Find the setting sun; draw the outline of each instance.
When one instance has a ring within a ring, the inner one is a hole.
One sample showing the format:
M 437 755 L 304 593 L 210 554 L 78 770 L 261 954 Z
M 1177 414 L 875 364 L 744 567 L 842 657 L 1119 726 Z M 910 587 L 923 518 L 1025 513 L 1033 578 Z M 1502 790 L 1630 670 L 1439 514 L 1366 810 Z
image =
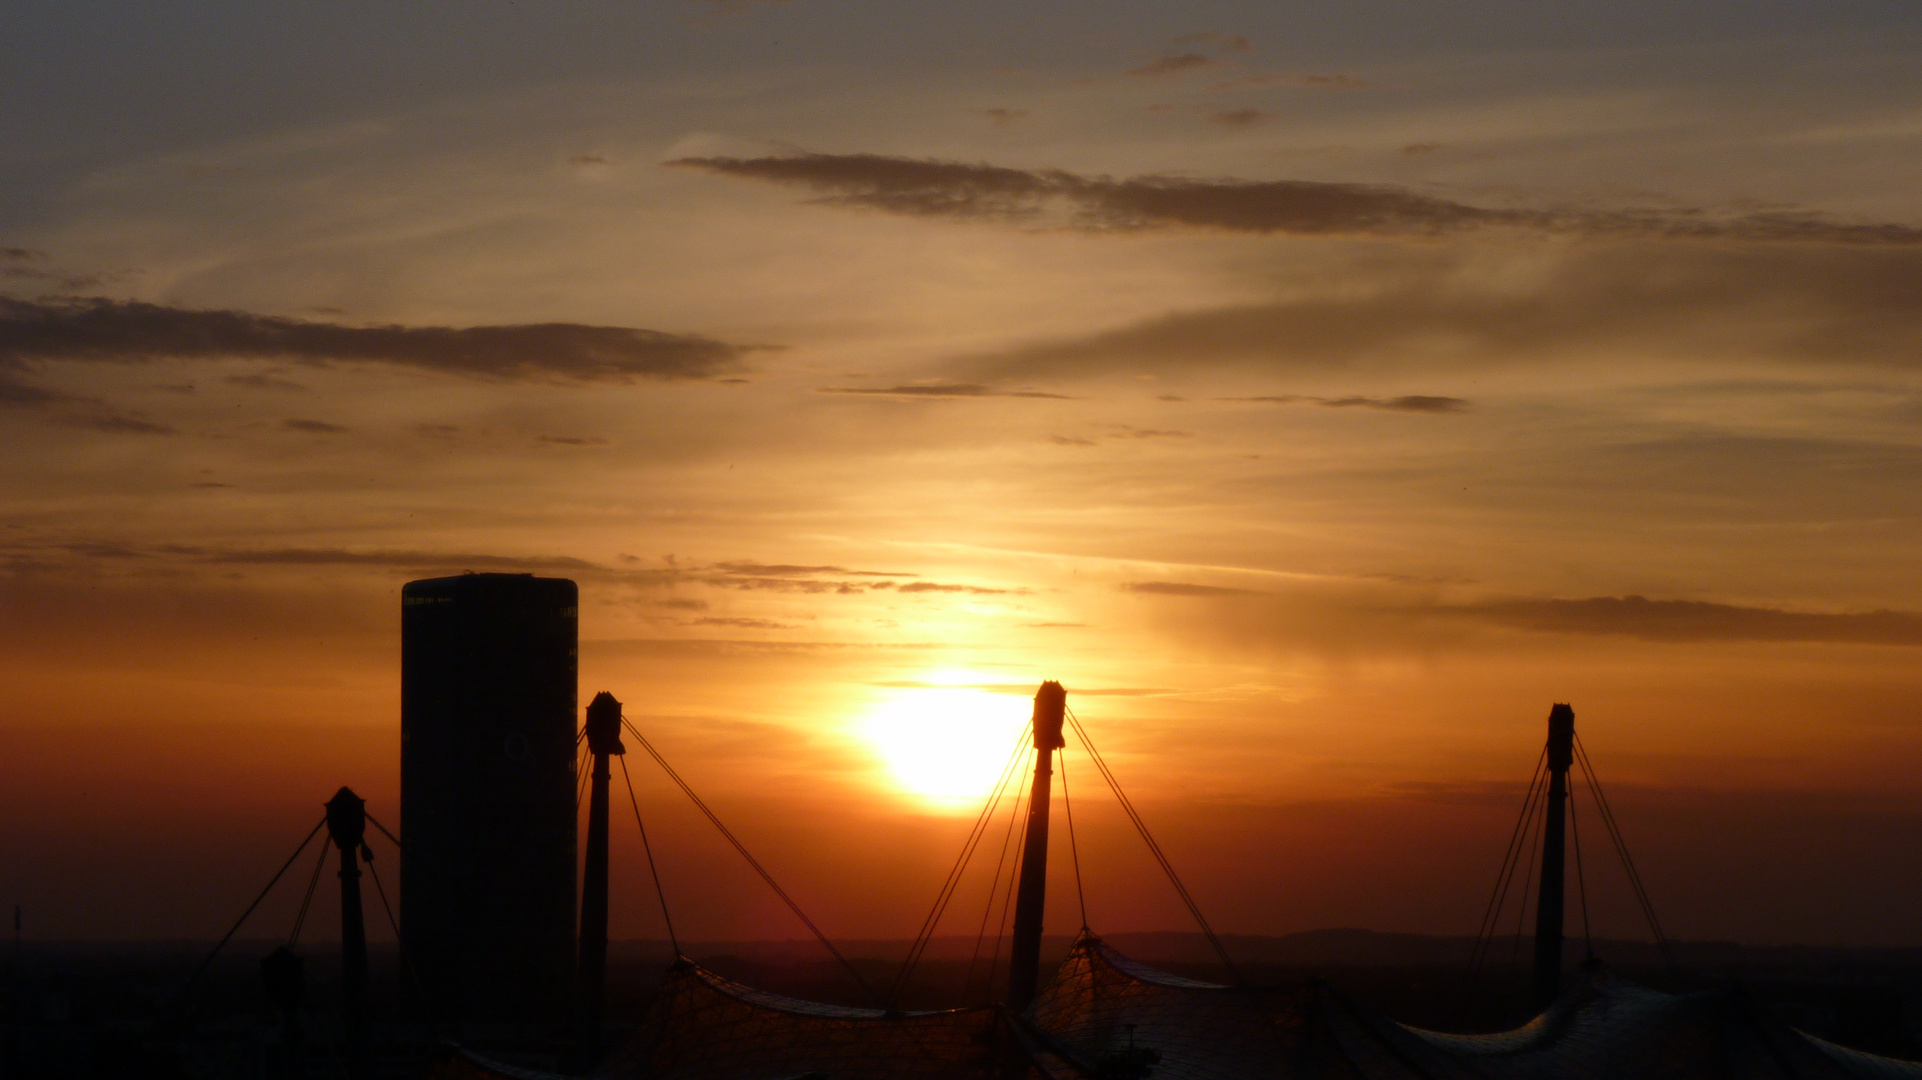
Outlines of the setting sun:
M 945 810 L 970 807 L 989 792 L 1001 773 L 1028 718 L 1031 703 L 1023 697 L 968 688 L 929 688 L 905 691 L 879 704 L 868 716 L 860 731 L 887 765 L 896 784 L 908 793 Z

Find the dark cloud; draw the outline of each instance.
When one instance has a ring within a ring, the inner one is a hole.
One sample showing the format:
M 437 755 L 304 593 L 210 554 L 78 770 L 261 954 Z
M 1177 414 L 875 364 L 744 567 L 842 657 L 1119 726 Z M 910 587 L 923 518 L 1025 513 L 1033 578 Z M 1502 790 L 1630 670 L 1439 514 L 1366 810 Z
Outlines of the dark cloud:
M 177 559 L 217 565 L 382 567 L 411 570 L 449 568 L 456 570 L 527 572 L 551 571 L 574 572 L 599 570 L 595 564 L 576 558 L 560 556 L 507 556 L 491 554 L 388 549 L 361 551 L 332 548 L 282 548 L 262 549 L 226 548 L 176 544 L 134 545 L 111 541 L 74 541 L 52 545 L 57 549 L 89 558 L 125 560 Z
M 112 434 L 171 435 L 178 433 L 171 426 L 134 416 L 109 412 L 84 412 L 62 417 L 61 422 L 71 426 Z
M 298 548 L 225 550 L 182 546 L 158 548 L 163 553 L 181 555 L 212 563 L 235 565 L 361 566 L 409 569 L 443 568 L 500 572 L 589 571 L 599 569 L 593 563 L 577 558 L 561 556 L 508 556 L 478 553 L 440 552 L 404 550 L 349 551 L 344 549 Z
M 1097 445 L 1095 441 L 1084 437 L 1053 434 L 1048 437 L 1048 441 L 1056 445 L 1083 447 L 1091 447 Z
M 4 358 L 0 356 L 0 408 L 52 409 L 55 421 L 66 426 L 110 434 L 133 435 L 172 435 L 177 433 L 173 427 L 135 415 L 120 412 L 99 399 L 79 396 L 23 382 L 9 373 Z M 158 386 L 159 391 L 192 393 L 192 386 Z
M 1073 400 L 1066 395 L 1028 390 L 1004 390 L 981 384 L 961 383 L 919 384 L 877 388 L 857 388 L 835 387 L 820 388 L 817 392 L 827 394 L 860 395 L 913 398 L 985 398 L 989 397 Z
M 1125 582 L 1120 586 L 1124 591 L 1154 595 L 1194 597 L 1211 597 L 1264 595 L 1255 590 L 1163 581 Z
M 911 578 L 919 576 L 913 573 L 895 571 L 891 572 L 855 570 L 833 565 L 765 564 L 750 561 L 732 561 L 713 564 L 712 569 L 724 574 L 740 576 L 793 576 L 826 575 L 885 578 Z
M 974 110 L 977 114 L 989 119 L 996 127 L 1008 127 L 1030 116 L 1029 110 L 997 107 Z
M 282 427 L 291 430 L 309 433 L 322 434 L 334 434 L 345 433 L 349 429 L 343 426 L 317 420 L 296 418 L 283 420 Z
M 1193 432 L 1163 429 L 1139 428 L 1126 425 L 1115 425 L 1116 429 L 1108 434 L 1108 438 L 1121 439 L 1193 438 Z
M 1373 409 L 1436 414 L 1461 412 L 1467 408 L 1467 402 L 1463 399 L 1451 397 L 1427 395 L 1406 395 L 1392 398 L 1381 398 L 1358 396 L 1318 399 L 1317 404 L 1334 408 L 1359 407 Z
M 227 384 L 249 388 L 295 391 L 303 391 L 308 388 L 302 384 L 269 373 L 252 373 L 225 376 L 224 380 Z
M 1311 404 L 1332 408 L 1362 408 L 1391 411 L 1437 414 L 1459 413 L 1468 409 L 1468 401 L 1460 398 L 1430 395 L 1408 395 L 1386 398 L 1362 396 L 1326 397 L 1303 395 L 1264 395 L 1260 396 L 1219 398 L 1215 400 L 1226 402 L 1291 404 Z
M 959 358 L 950 369 L 958 379 L 1052 379 L 1117 371 L 1159 371 L 1223 365 L 1284 372 L 1420 366 L 1425 369 L 1590 358 L 1683 356 L 1751 362 L 1759 360 L 1922 367 L 1922 249 L 1814 246 L 1733 247 L 1613 244 L 1568 251 L 1533 267 L 1522 285 L 1496 284 L 1439 254 L 1405 261 L 1389 272 L 1346 282 L 1352 288 L 1261 303 L 1166 315 L 1079 338 L 1020 347 L 995 355 Z
M 766 619 L 747 617 L 710 616 L 684 621 L 683 625 L 698 625 L 721 626 L 734 628 L 771 630 L 792 629 L 793 625 Z
M 810 595 L 931 594 L 984 595 L 1026 595 L 1032 590 L 913 580 L 916 573 L 860 570 L 830 565 L 776 564 L 729 562 L 690 565 L 672 561 L 661 567 L 613 569 L 585 559 L 566 556 L 526 556 L 383 549 L 360 551 L 331 548 L 228 548 L 175 544 L 137 545 L 114 541 L 72 541 L 19 551 L 51 549 L 85 558 L 130 561 L 171 560 L 212 565 L 388 568 L 416 573 L 473 571 L 562 573 L 653 590 L 695 585 L 735 591 L 759 591 Z M 650 601 L 653 605 L 701 610 L 705 602 L 678 599 L 670 601 Z M 622 562 L 639 561 L 623 555 Z
M 465 327 L 350 326 L 230 311 L 204 311 L 101 299 L 34 301 L 0 298 L 0 363 L 93 361 L 138 362 L 160 357 L 181 358 L 264 357 L 314 365 L 338 362 L 388 364 L 472 378 L 588 382 L 624 382 L 636 379 L 707 379 L 739 368 L 747 348 L 710 339 L 629 328 L 559 323 Z
M 41 406 L 71 400 L 68 396 L 52 390 L 18 381 L 0 370 L 0 406 Z
M 1164 55 L 1139 68 L 1128 70 L 1127 75 L 1145 78 L 1158 78 L 1176 75 L 1219 65 L 1222 61 L 1198 53 L 1189 52 Z
M 706 601 L 692 598 L 666 598 L 648 602 L 649 606 L 677 610 L 706 610 L 709 606 Z
M 1210 88 L 1214 93 L 1254 88 L 1286 87 L 1322 90 L 1357 90 L 1369 88 L 1370 84 L 1362 80 L 1343 75 L 1263 73 L 1224 81 Z
M 813 576 L 747 575 L 728 573 L 709 573 L 693 570 L 676 575 L 675 580 L 734 590 L 783 592 L 816 595 L 828 594 L 847 595 L 891 591 L 903 594 L 944 593 L 976 595 L 1003 595 L 1024 593 L 1028 590 L 995 588 L 958 584 L 918 581 L 902 584 L 889 580 L 852 580 Z M 664 575 L 660 582 L 668 583 Z
M 1049 209 L 1063 208 L 1069 226 L 1101 230 L 1188 227 L 1263 234 L 1424 236 L 1492 227 L 1585 236 L 1878 245 L 1922 245 L 1922 228 L 1896 224 L 1848 224 L 1815 215 L 1783 212 L 1719 215 L 1702 210 L 1510 209 L 1479 207 L 1384 185 L 1285 180 L 1263 181 L 1146 176 L 1118 180 L 1051 169 L 1025 170 L 990 165 L 861 154 L 803 154 L 757 158 L 683 158 L 666 164 L 807 188 L 820 194 L 820 202 L 914 216 L 1043 223 Z
M 1022 696 L 1035 694 L 1037 683 L 938 683 L 919 680 L 884 680 L 868 683 L 872 686 L 894 689 L 963 689 Z M 1073 696 L 1092 697 L 1106 696 L 1119 697 L 1148 696 L 1180 692 L 1169 688 L 1091 688 L 1077 685 L 1068 687 L 1068 692 Z M 1068 624 L 1029 624 L 1034 625 L 1072 625 Z
M 1256 108 L 1242 108 L 1214 110 L 1208 114 L 1210 121 L 1229 128 L 1241 128 L 1252 127 L 1272 118 L 1272 114 Z
M 1825 614 L 1679 600 L 1654 600 L 1634 595 L 1567 600 L 1523 599 L 1497 601 L 1449 610 L 1467 617 L 1536 632 L 1623 636 L 1666 642 L 1753 641 L 1846 643 L 1911 646 L 1922 645 L 1922 614 L 1887 610 L 1850 614 Z
M 579 447 L 603 446 L 608 445 L 608 440 L 598 437 L 580 436 L 539 435 L 536 440 L 540 444 Z
M 904 594 L 933 593 L 959 593 L 971 595 L 1004 595 L 1019 591 L 1007 589 L 918 581 L 896 587 L 897 591 Z M 889 587 L 887 583 L 881 583 L 871 587 L 881 589 Z
M 106 280 L 97 275 L 83 274 L 70 274 L 34 266 L 8 265 L 0 267 L 0 278 L 40 282 L 54 285 L 63 290 L 70 291 L 100 287 Z
M 35 249 L 16 247 L 0 247 L 0 260 L 9 261 L 25 261 L 46 260 L 50 257 L 46 252 Z

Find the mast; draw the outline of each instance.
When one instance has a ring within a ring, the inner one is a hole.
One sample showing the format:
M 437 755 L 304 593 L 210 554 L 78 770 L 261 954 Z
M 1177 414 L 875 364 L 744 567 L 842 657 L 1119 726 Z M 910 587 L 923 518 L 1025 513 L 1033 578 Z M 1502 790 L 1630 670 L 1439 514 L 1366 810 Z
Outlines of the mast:
M 365 1074 L 368 971 L 368 955 L 359 883 L 361 875 L 358 862 L 363 843 L 366 817 L 363 800 L 344 785 L 326 805 L 326 822 L 330 837 L 341 853 L 342 966 L 341 971 L 344 1032 L 351 1072 L 357 1076 Z
M 1063 735 L 1065 691 L 1059 682 L 1046 681 L 1035 694 L 1032 727 L 1036 756 L 1023 849 L 1010 962 L 1011 966 L 1007 1006 L 1017 1014 L 1025 1010 L 1036 993 L 1045 898 L 1053 752 L 1065 746 Z
M 619 736 L 623 704 L 603 690 L 586 707 L 586 738 L 592 757 L 591 788 L 582 892 L 579 956 L 580 1033 L 578 1049 L 582 1071 L 596 1064 L 600 1055 L 604 1008 L 607 944 L 609 852 L 609 755 L 625 754 Z
M 1534 1002 L 1539 1009 L 1546 1009 L 1559 996 L 1562 964 L 1565 870 L 1565 845 L 1564 830 L 1568 790 L 1567 781 L 1573 758 L 1574 716 L 1571 705 L 1558 703 L 1553 706 L 1548 721 L 1547 761 L 1550 777 L 1543 843 L 1541 880 L 1538 894 L 1534 980 Z

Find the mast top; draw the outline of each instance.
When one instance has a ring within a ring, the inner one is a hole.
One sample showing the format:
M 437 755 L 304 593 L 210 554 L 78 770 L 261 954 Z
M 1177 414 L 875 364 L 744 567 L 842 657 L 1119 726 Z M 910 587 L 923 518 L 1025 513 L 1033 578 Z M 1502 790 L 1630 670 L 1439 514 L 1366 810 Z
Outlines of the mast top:
M 1044 752 L 1065 747 L 1065 740 L 1063 732 L 1066 692 L 1059 682 L 1051 680 L 1042 683 L 1034 698 L 1033 723 L 1034 745 L 1036 749 Z
M 624 755 L 624 747 L 619 738 L 622 718 L 622 703 L 604 690 L 595 696 L 586 708 L 586 735 L 591 753 Z
M 1563 703 L 1555 703 L 1549 716 L 1548 753 L 1548 765 L 1552 771 L 1565 772 L 1573 765 L 1574 714 L 1571 705 Z
M 325 806 L 327 827 L 332 841 L 344 851 L 355 849 L 363 844 L 366 817 L 364 800 L 344 785 Z

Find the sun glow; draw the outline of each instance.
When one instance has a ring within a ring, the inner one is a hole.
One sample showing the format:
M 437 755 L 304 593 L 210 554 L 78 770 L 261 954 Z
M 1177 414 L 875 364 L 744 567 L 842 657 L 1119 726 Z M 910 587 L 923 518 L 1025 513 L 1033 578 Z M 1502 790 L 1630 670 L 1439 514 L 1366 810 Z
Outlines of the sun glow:
M 862 734 L 887 765 L 898 787 L 932 806 L 952 811 L 976 805 L 994 786 L 1028 720 L 1032 704 L 1024 697 L 959 687 L 907 691 L 877 706 L 864 722 Z

